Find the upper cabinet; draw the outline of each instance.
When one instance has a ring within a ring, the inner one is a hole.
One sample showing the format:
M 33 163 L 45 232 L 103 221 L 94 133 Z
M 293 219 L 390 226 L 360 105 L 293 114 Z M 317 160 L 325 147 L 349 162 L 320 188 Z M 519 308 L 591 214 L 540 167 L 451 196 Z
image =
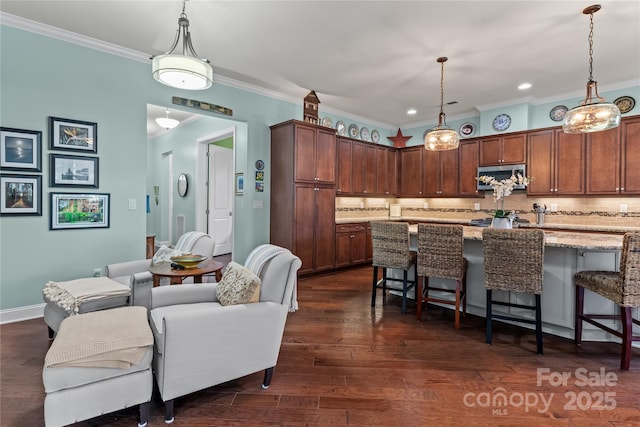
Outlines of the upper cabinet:
M 376 157 L 375 159 L 376 151 L 374 144 L 354 141 L 352 143 L 352 190 L 353 194 L 372 195 L 376 195 Z
M 640 194 L 640 117 L 634 117 L 633 119 L 627 120 L 622 122 L 621 127 L 622 144 L 621 149 L 621 194 L 635 195 Z
M 396 157 L 395 150 L 391 147 L 387 147 L 371 143 L 359 141 L 344 137 L 338 137 L 338 161 L 336 194 L 341 195 L 382 196 L 394 196 L 396 192 Z
M 423 174 L 423 196 L 456 197 L 458 194 L 458 150 L 434 151 L 428 151 L 423 148 Z
M 291 135 L 295 144 L 294 155 L 295 153 L 295 180 L 301 182 L 335 183 L 336 179 L 336 141 L 335 130 L 308 124 L 301 122 L 293 121 L 293 129 L 294 135 Z
M 398 149 L 398 165 L 399 185 L 398 192 L 400 197 L 419 197 L 423 195 L 423 157 L 424 147 L 422 145 L 414 147 Z
M 337 195 L 350 194 L 353 192 L 352 177 L 352 143 L 349 139 L 337 137 L 337 148 L 338 152 L 337 157 L 337 180 L 336 191 Z
M 390 147 L 378 146 L 376 149 L 376 194 L 383 196 L 395 196 L 397 192 L 396 150 Z
M 477 197 L 479 193 L 477 187 L 477 182 L 476 178 L 479 159 L 479 144 L 478 140 L 464 140 L 460 142 L 458 151 L 459 163 L 458 171 L 459 175 L 458 183 L 459 187 L 458 196 L 464 196 Z
M 507 164 L 524 164 L 526 153 L 526 133 L 519 133 L 517 134 L 484 138 L 480 140 L 480 149 L 479 166 L 489 166 Z

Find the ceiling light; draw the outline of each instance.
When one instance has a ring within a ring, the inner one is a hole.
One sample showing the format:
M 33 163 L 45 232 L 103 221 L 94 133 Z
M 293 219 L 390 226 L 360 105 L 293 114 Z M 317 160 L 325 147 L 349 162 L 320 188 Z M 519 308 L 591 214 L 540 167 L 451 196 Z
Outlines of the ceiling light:
M 416 109 L 409 109 L 408 111 L 407 109 L 407 114 L 410 115 L 414 115 L 418 112 L 417 111 Z
M 180 123 L 179 121 L 175 119 L 169 118 L 169 110 L 167 107 L 166 112 L 166 117 L 160 117 L 155 119 L 156 123 L 160 126 L 168 130 L 171 129 L 175 128 Z
M 596 132 L 616 127 L 620 124 L 621 116 L 619 109 L 615 104 L 606 102 L 604 98 L 600 97 L 597 90 L 597 82 L 593 80 L 593 14 L 602 8 L 600 5 L 593 5 L 583 9 L 583 14 L 590 14 L 590 30 L 588 39 L 589 45 L 589 79 L 586 86 L 586 98 L 582 101 L 580 105 L 568 111 L 565 115 L 563 123 L 563 132 L 573 134 Z
M 192 45 L 188 19 L 185 10 L 185 0 L 183 0 L 182 12 L 178 20 L 178 28 L 174 42 L 170 49 L 165 54 L 151 57 L 152 61 L 152 71 L 154 79 L 161 83 L 175 88 L 191 90 L 200 90 L 209 88 L 212 84 L 213 70 L 210 64 L 209 60 L 199 58 Z M 180 39 L 182 33 L 182 52 L 173 54 L 177 46 L 178 46 Z
M 425 135 L 424 144 L 426 149 L 432 151 L 437 151 L 450 150 L 458 148 L 459 142 L 459 137 L 456 131 L 452 130 L 446 125 L 445 118 L 445 114 L 443 110 L 444 78 L 444 63 L 449 59 L 446 57 L 441 57 L 436 60 L 441 64 L 441 94 L 440 111 L 438 121 L 438 125 L 431 131 Z
M 519 91 L 520 90 L 526 90 L 531 88 L 532 86 L 532 84 L 530 83 L 523 83 L 518 86 Z

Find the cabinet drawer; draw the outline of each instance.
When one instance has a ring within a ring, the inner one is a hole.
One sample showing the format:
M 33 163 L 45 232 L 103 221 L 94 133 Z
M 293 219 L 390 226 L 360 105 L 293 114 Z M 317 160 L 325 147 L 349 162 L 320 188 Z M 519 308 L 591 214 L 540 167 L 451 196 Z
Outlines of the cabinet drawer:
M 361 223 L 363 224 L 342 224 L 336 225 L 336 232 L 354 232 L 366 230 L 367 226 L 365 223 Z

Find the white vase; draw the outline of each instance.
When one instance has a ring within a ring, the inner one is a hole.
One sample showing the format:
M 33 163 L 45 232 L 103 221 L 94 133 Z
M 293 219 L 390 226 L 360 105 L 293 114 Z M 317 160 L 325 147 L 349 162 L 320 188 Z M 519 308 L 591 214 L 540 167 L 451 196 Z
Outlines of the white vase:
M 512 219 L 508 217 L 506 218 L 493 218 L 491 225 L 491 228 L 506 229 L 511 229 L 512 227 Z

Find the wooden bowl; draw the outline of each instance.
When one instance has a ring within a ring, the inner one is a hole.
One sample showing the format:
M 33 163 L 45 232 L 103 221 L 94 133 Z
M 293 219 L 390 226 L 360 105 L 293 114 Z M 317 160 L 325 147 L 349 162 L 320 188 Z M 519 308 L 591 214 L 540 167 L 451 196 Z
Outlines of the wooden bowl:
M 201 255 L 189 254 L 183 255 L 170 257 L 171 261 L 187 269 L 194 268 L 200 263 L 206 259 L 206 257 Z

